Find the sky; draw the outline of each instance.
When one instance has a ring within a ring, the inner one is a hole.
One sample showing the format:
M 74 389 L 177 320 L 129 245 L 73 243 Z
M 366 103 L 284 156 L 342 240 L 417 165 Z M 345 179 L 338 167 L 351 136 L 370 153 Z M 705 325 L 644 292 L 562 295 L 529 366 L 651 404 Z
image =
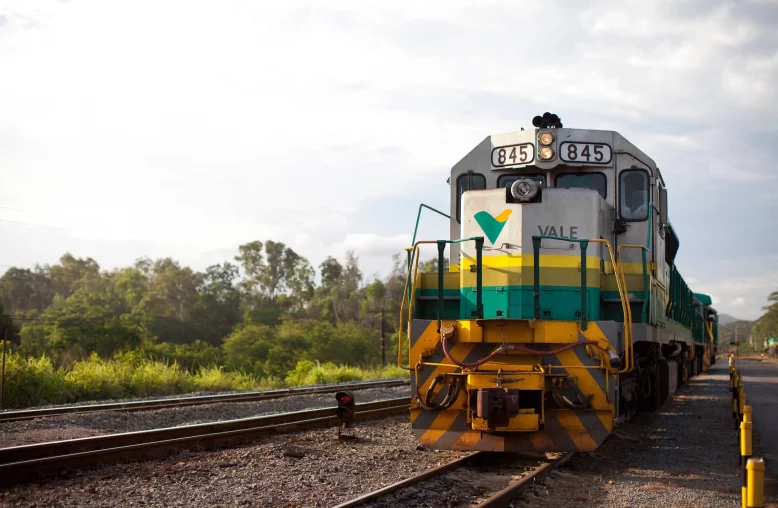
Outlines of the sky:
M 532 116 L 549 110 L 560 115 L 566 127 L 617 130 L 658 162 L 668 188 L 670 218 L 680 238 L 679 269 L 694 290 L 711 294 L 719 311 L 753 320 L 778 282 L 778 1 L 597 1 L 582 2 L 346 1 L 198 1 L 0 0 L 0 268 L 53 263 L 65 252 L 96 259 L 105 269 L 132 264 L 137 257 L 172 257 L 196 269 L 232 259 L 241 243 L 268 239 L 281 240 L 317 265 L 329 254 L 340 258 L 353 249 L 367 277 L 388 273 L 392 254 L 409 245 L 419 202 L 447 209 L 449 169 L 486 136 L 530 127 Z M 431 214 L 422 217 L 420 238 L 446 237 L 447 220 Z

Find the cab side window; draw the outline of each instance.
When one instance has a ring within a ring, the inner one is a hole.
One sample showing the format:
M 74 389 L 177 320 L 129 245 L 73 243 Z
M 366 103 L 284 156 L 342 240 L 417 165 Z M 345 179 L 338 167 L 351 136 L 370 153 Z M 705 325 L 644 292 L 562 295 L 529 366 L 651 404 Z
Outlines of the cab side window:
M 482 190 L 486 189 L 486 180 L 484 175 L 479 173 L 469 172 L 459 176 L 457 179 L 457 191 L 456 216 L 457 222 L 461 222 L 461 197 L 464 192 L 470 190 Z
M 639 170 L 632 170 L 622 171 L 619 178 L 620 210 L 620 214 L 623 219 L 627 221 L 645 221 L 648 217 L 648 205 L 650 200 L 649 189 L 649 179 L 647 171 Z

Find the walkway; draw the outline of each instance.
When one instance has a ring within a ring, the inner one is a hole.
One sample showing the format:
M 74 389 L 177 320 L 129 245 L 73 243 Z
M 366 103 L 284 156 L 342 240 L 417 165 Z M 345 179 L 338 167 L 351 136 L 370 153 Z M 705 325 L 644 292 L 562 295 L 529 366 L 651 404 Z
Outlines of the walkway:
M 752 407 L 753 411 L 754 428 L 753 451 L 754 455 L 763 457 L 766 461 L 767 477 L 765 488 L 767 500 L 778 500 L 778 442 L 778 364 L 768 360 L 763 361 L 747 359 L 741 359 L 737 365 L 741 372 L 746 394 L 746 403 Z M 722 363 L 727 360 L 722 359 Z

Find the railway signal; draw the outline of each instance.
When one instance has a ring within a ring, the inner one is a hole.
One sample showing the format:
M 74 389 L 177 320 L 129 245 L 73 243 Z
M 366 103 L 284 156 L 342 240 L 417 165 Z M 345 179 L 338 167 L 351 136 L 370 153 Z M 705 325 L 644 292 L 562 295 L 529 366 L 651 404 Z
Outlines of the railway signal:
M 336 411 L 336 416 L 340 419 L 342 423 L 338 430 L 338 434 L 339 438 L 352 438 L 356 437 L 352 428 L 355 412 L 355 398 L 352 392 L 346 391 L 341 391 L 336 393 L 335 397 L 338 404 Z

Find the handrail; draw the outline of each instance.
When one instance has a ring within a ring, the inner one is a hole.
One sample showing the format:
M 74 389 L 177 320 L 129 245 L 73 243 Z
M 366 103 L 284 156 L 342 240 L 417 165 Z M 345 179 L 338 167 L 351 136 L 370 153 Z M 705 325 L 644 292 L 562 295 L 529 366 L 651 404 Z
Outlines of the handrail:
M 428 205 L 421 203 L 419 206 L 413 235 L 411 245 L 416 245 L 416 238 L 420 221 L 420 218 L 423 208 L 426 208 L 438 214 L 450 219 L 450 215 L 444 213 Z M 411 265 L 411 253 L 409 249 L 405 249 L 408 253 L 407 258 L 407 266 L 410 271 Z M 410 293 L 404 293 L 404 298 L 410 299 Z
M 644 300 L 643 307 L 641 312 L 642 322 L 647 323 L 648 305 L 650 298 L 649 280 L 646 263 L 646 257 L 647 253 L 651 252 L 651 244 L 653 220 L 653 214 L 654 206 L 653 201 L 650 201 L 648 207 L 648 222 L 646 246 L 646 251 L 644 251 L 643 262 L 644 295 Z
M 450 219 L 450 215 L 444 213 L 438 210 L 423 203 L 419 204 L 419 209 L 417 215 L 416 223 L 412 240 L 411 245 L 416 245 L 416 239 L 421 213 L 423 208 L 426 208 L 447 218 Z
M 619 277 L 618 267 L 610 242 L 604 239 L 573 239 L 543 235 L 532 235 L 534 257 L 533 261 L 534 275 L 534 305 L 535 319 L 540 319 L 540 308 L 539 299 L 540 295 L 539 282 L 540 263 L 539 258 L 540 243 L 544 239 L 556 240 L 570 242 L 576 242 L 581 245 L 582 295 L 582 330 L 586 330 L 586 299 L 585 295 L 586 289 L 586 251 L 588 243 L 602 243 L 606 245 L 614 269 L 614 273 L 625 319 L 625 367 L 615 373 L 625 373 L 631 371 L 634 367 L 634 358 L 631 316 L 628 309 L 626 289 Z
M 444 274 L 443 270 L 445 245 L 461 243 L 473 240 L 476 244 L 476 315 L 478 319 L 482 318 L 483 307 L 482 302 L 482 256 L 484 237 L 478 236 L 452 240 L 424 240 L 415 242 L 412 248 L 407 249 L 409 253 L 409 268 L 404 289 L 404 294 L 409 294 L 407 317 L 408 328 L 406 332 L 410 354 L 410 341 L 413 304 L 412 296 L 415 292 L 418 273 L 419 256 L 419 246 L 425 244 L 437 244 L 438 250 L 438 331 L 441 327 L 443 317 L 444 287 Z M 402 365 L 401 348 L 402 340 L 403 318 L 405 311 L 406 298 L 403 298 L 400 310 L 400 325 L 398 329 L 398 366 L 407 370 L 414 370 L 409 366 Z
M 611 264 L 614 268 L 614 274 L 616 281 L 617 289 L 619 293 L 623 314 L 625 317 L 625 332 L 624 336 L 625 340 L 625 367 L 617 372 L 618 374 L 629 372 L 634 368 L 634 347 L 631 315 L 630 313 L 628 322 L 626 318 L 628 314 L 627 310 L 629 306 L 628 299 L 628 294 L 626 288 L 626 283 L 622 284 L 618 274 L 619 269 L 610 242 L 604 239 L 590 239 L 589 241 L 593 243 L 602 243 L 606 245 L 611 260 Z
M 573 239 L 554 236 L 542 235 L 533 235 L 532 238 L 534 260 L 533 258 L 534 280 L 533 292 L 534 319 L 541 319 L 539 278 L 540 272 L 540 247 L 542 239 L 555 240 L 579 243 L 581 252 L 581 324 L 582 330 L 587 330 L 586 291 L 586 252 L 589 241 L 588 239 Z

